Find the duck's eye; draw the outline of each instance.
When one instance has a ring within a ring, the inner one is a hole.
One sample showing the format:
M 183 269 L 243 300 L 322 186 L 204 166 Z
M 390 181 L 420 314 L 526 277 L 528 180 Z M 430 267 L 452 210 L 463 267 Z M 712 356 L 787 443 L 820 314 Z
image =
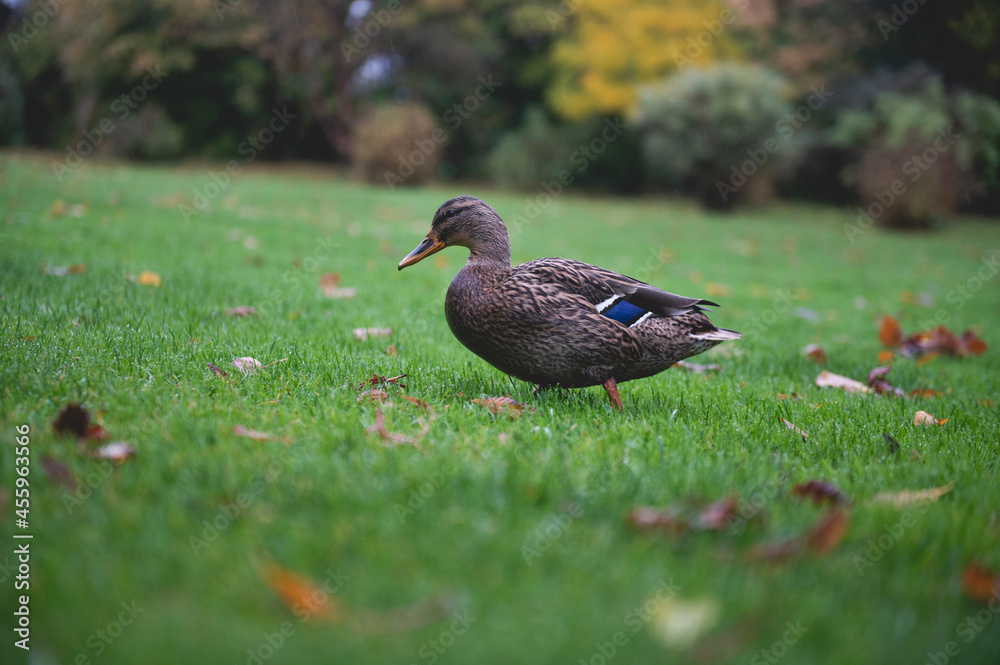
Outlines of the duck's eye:
M 447 210 L 444 216 L 446 218 L 454 217 L 457 213 L 454 209 L 450 209 L 448 210 Z

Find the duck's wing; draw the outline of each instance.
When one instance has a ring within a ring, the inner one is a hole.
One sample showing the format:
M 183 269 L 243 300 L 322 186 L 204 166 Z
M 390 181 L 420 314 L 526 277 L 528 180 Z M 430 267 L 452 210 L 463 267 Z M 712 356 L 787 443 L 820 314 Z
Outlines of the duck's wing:
M 631 327 L 648 316 L 674 316 L 701 310 L 705 307 L 719 307 L 716 303 L 704 299 L 685 297 L 668 292 L 645 283 L 600 267 L 573 260 L 546 257 L 514 267 L 506 281 L 529 289 L 533 288 L 549 291 L 551 286 L 559 291 L 581 297 L 595 309 L 598 314 Z

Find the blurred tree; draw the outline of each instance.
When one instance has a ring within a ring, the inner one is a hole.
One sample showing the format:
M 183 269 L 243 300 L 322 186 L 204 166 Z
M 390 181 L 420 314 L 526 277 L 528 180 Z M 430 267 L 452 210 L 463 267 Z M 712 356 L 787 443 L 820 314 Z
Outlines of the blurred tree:
M 740 52 L 729 32 L 737 17 L 727 5 L 705 3 L 694 0 L 589 0 L 565 0 L 558 11 L 548 12 L 548 19 L 557 25 L 565 24 L 567 30 L 555 46 L 553 57 L 556 74 L 547 94 L 548 101 L 559 114 L 570 119 L 579 119 L 595 113 L 610 114 L 626 111 L 635 103 L 637 86 L 660 80 L 693 65 L 700 66 L 719 60 L 739 58 Z

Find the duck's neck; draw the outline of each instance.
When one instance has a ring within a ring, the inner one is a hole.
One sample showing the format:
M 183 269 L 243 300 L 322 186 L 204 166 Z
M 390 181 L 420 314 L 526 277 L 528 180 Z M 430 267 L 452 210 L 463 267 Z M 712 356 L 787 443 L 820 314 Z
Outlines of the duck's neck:
M 507 229 L 497 217 L 498 224 L 488 226 L 470 247 L 469 264 L 487 267 L 511 268 L 511 247 Z

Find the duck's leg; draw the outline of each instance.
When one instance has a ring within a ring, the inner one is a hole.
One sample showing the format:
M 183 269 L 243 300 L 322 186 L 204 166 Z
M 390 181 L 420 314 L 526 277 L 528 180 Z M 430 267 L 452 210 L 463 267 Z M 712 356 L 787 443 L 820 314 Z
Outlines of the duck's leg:
M 624 411 L 623 406 L 617 387 L 616 380 L 612 377 L 603 383 L 604 388 L 608 394 L 611 405 L 619 411 Z

